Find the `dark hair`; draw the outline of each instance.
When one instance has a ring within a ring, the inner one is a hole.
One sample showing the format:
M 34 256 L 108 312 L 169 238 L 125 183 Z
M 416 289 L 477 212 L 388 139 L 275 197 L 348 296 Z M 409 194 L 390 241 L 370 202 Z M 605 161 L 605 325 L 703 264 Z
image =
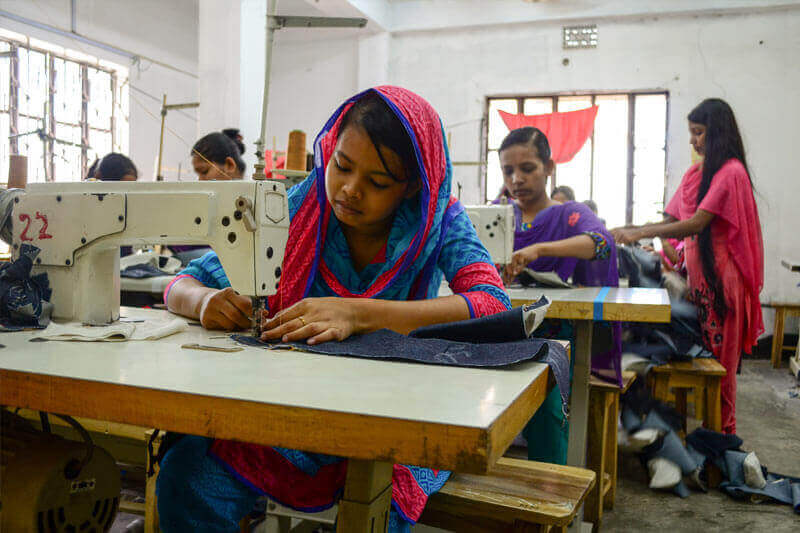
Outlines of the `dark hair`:
M 87 180 L 95 178 L 95 176 L 96 170 L 99 164 L 100 160 L 99 158 L 96 158 L 87 171 L 87 172 L 84 179 Z
M 138 178 L 138 172 L 132 160 L 123 154 L 111 152 L 93 164 L 86 178 L 94 178 L 103 181 L 120 181 L 126 175 L 131 174 Z
M 524 127 L 513 130 L 505 137 L 500 146 L 498 153 L 514 145 L 528 145 L 534 147 L 540 159 L 546 164 L 551 158 L 551 151 L 548 140 L 545 134 L 537 128 L 531 127 Z
M 384 100 L 377 93 L 369 93 L 353 104 L 347 111 L 342 119 L 339 132 L 343 132 L 346 127 L 354 124 L 362 127 L 369 137 L 387 173 L 397 181 L 405 181 L 400 177 L 394 175 L 389 169 L 379 148 L 382 146 L 396 153 L 403 163 L 410 182 L 416 181 L 419 177 L 419 168 L 413 144 L 402 122 Z
M 596 215 L 598 214 L 598 208 L 597 203 L 590 199 L 581 202 L 585 205 Z
M 554 188 L 551 193 L 550 197 L 553 198 L 557 193 L 561 193 L 566 197 L 568 201 L 575 201 L 575 193 L 571 187 L 562 185 Z
M 699 206 L 709 190 L 713 177 L 729 159 L 738 159 L 744 167 L 752 184 L 747 164 L 742 140 L 734 114 L 730 106 L 722 99 L 712 98 L 703 101 L 688 114 L 688 121 L 705 126 L 704 158 L 701 183 L 698 190 L 697 205 Z M 711 238 L 711 226 L 710 224 L 699 234 L 699 245 L 704 276 L 714 295 L 714 309 L 720 319 L 724 319 L 727 309 L 721 282 L 715 271 L 715 262 Z
M 242 141 L 242 137 L 238 129 L 225 129 L 220 132 L 214 132 L 206 135 L 199 139 L 192 148 L 191 155 L 199 154 L 203 158 L 213 163 L 223 165 L 228 157 L 232 158 L 240 172 L 244 172 L 246 166 L 244 161 L 241 156 L 245 151 L 245 146 Z

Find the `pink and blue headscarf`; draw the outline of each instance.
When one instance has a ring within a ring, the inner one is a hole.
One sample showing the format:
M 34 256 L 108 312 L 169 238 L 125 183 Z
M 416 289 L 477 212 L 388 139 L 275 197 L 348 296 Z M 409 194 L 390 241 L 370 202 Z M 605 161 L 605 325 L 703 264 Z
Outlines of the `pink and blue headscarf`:
M 452 170 L 440 120 L 432 106 L 419 96 L 403 88 L 391 86 L 381 86 L 363 92 L 347 100 L 327 121 L 314 143 L 314 168 L 311 175 L 290 194 L 291 225 L 278 292 L 267 301 L 271 314 L 290 306 L 311 294 L 314 283 L 324 283 L 329 291 L 338 296 L 392 299 L 417 299 L 435 296 L 439 281 L 434 274 L 436 259 L 447 224 L 463 207 L 450 196 Z M 421 187 L 420 192 L 410 200 L 405 201 L 396 215 L 386 252 L 386 259 L 368 287 L 362 288 L 346 285 L 333 256 L 324 252 L 330 224 L 336 224 L 325 191 L 325 170 L 335 148 L 344 115 L 354 102 L 370 93 L 377 93 L 396 115 L 404 127 L 413 145 Z

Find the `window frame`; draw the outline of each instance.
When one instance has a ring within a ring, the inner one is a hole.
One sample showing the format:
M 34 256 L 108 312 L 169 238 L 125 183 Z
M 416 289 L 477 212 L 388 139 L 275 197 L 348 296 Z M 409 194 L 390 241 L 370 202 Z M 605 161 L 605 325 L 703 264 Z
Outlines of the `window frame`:
M 558 112 L 558 102 L 560 97 L 591 97 L 591 105 L 595 106 L 597 96 L 626 96 L 628 107 L 627 164 L 626 183 L 626 224 L 630 225 L 633 221 L 634 193 L 635 112 L 636 96 L 663 95 L 665 99 L 665 127 L 664 134 L 665 168 L 663 198 L 666 199 L 666 189 L 667 185 L 666 172 L 669 151 L 668 140 L 670 109 L 670 92 L 665 89 L 648 89 L 640 90 L 567 91 L 554 93 L 509 94 L 505 93 L 486 95 L 484 103 L 484 111 L 482 125 L 482 150 L 481 159 L 485 164 L 481 166 L 481 192 L 484 202 L 489 201 L 487 188 L 489 143 L 489 117 L 491 101 L 496 100 L 517 100 L 517 114 L 523 113 L 525 100 L 535 98 L 540 99 L 551 98 L 553 112 Z M 595 134 L 593 129 L 591 137 L 590 183 L 590 198 L 594 197 Z M 557 187 L 557 170 L 554 170 L 550 187 Z
M 39 53 L 44 54 L 47 67 L 48 87 L 48 111 L 43 119 L 45 132 L 48 137 L 43 143 L 45 182 L 55 182 L 55 143 L 57 124 L 62 124 L 80 127 L 81 133 L 80 149 L 81 153 L 79 180 L 83 179 L 90 165 L 89 158 L 89 131 L 96 131 L 110 134 L 112 151 L 117 145 L 117 122 L 120 117 L 117 102 L 117 91 L 127 82 L 127 76 L 120 79 L 120 71 L 101 64 L 100 58 L 96 58 L 92 61 L 83 60 L 30 44 L 30 38 L 25 41 L 2 35 L 0 41 L 9 44 L 9 100 L 8 104 L 9 124 L 9 154 L 19 155 L 19 120 L 21 115 L 19 111 L 20 81 L 19 65 L 20 59 L 19 52 L 20 48 Z M 54 109 L 56 89 L 55 85 L 55 63 L 56 59 L 77 64 L 80 70 L 81 84 L 80 120 L 78 124 L 57 123 Z M 90 97 L 89 68 L 107 73 L 110 77 L 112 100 L 108 129 L 99 129 L 90 126 L 88 112 Z M 0 135 L 7 135 L 4 131 Z

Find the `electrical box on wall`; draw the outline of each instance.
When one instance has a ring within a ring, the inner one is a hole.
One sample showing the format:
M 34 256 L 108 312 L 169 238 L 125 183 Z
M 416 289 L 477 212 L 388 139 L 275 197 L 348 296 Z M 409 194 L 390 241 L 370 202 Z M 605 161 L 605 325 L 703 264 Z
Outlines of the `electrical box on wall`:
M 598 30 L 596 25 L 584 25 L 580 26 L 566 26 L 562 28 L 563 45 L 563 49 L 588 49 L 597 47 L 598 39 Z

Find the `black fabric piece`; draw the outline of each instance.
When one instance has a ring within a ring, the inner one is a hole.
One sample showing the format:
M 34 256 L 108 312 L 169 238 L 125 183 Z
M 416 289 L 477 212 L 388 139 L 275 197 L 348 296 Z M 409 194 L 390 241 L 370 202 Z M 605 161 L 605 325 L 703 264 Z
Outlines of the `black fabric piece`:
M 524 313 L 546 306 L 549 302 L 542 297 L 539 301 L 503 312 L 479 318 L 422 327 L 411 332 L 409 336 L 415 338 L 432 338 L 457 342 L 478 343 L 497 343 L 511 341 L 523 340 L 528 338 L 524 322 Z
M 17 331 L 28 328 L 44 329 L 49 322 L 50 312 L 52 307 L 49 302 L 52 292 L 49 286 L 49 282 L 46 272 L 31 276 L 31 272 L 34 262 L 40 251 L 37 247 L 27 244 L 21 244 L 19 256 L 14 262 L 0 263 L 0 331 Z
M 725 451 L 730 450 L 739 450 L 743 443 L 742 439 L 735 435 L 727 435 L 703 428 L 698 428 L 686 437 L 686 443 L 707 457 L 713 460 L 724 456 Z
M 661 286 L 661 262 L 660 257 L 639 247 L 625 246 L 617 246 L 618 269 L 620 278 L 628 278 L 630 287 L 635 287 L 656 288 Z
M 626 332 L 626 341 L 623 345 L 623 352 L 633 353 L 649 359 L 657 366 L 673 361 L 687 361 L 693 358 L 713 357 L 712 353 L 704 348 L 704 341 L 696 307 L 685 299 L 671 300 L 671 319 L 669 324 L 649 325 L 630 325 Z M 663 287 L 660 257 L 637 247 L 621 246 L 617 248 L 620 276 L 629 278 L 629 287 L 639 287 L 652 288 Z
M 410 337 L 386 329 L 382 329 L 368 334 L 350 337 L 343 341 L 335 341 L 312 345 L 301 342 L 282 343 L 262 341 L 258 338 L 244 335 L 231 335 L 232 339 L 243 344 L 268 348 L 285 347 L 318 354 L 360 357 L 374 359 L 400 360 L 431 364 L 471 367 L 502 367 L 525 361 L 536 361 L 549 364 L 560 391 L 563 407 L 566 413 L 569 394 L 569 364 L 565 349 L 560 343 L 542 339 L 530 339 L 506 342 L 471 343 L 429 338 Z M 482 321 L 489 317 L 471 320 L 473 331 L 480 331 Z
M 121 271 L 120 275 L 125 278 L 142 279 L 170 275 L 157 268 L 153 265 L 149 263 L 142 263 L 140 264 L 132 265 Z
M 621 405 L 624 411 L 629 410 L 632 414 L 626 415 L 626 428 L 631 432 L 638 430 L 642 427 L 642 420 L 653 412 L 657 414 L 658 418 L 668 427 L 677 430 L 682 429 L 682 416 L 671 406 L 656 400 L 651 395 L 645 379 L 636 379 L 627 392 L 620 396 Z M 633 421 L 633 414 L 639 417 L 640 423 L 635 427 L 628 427 Z

